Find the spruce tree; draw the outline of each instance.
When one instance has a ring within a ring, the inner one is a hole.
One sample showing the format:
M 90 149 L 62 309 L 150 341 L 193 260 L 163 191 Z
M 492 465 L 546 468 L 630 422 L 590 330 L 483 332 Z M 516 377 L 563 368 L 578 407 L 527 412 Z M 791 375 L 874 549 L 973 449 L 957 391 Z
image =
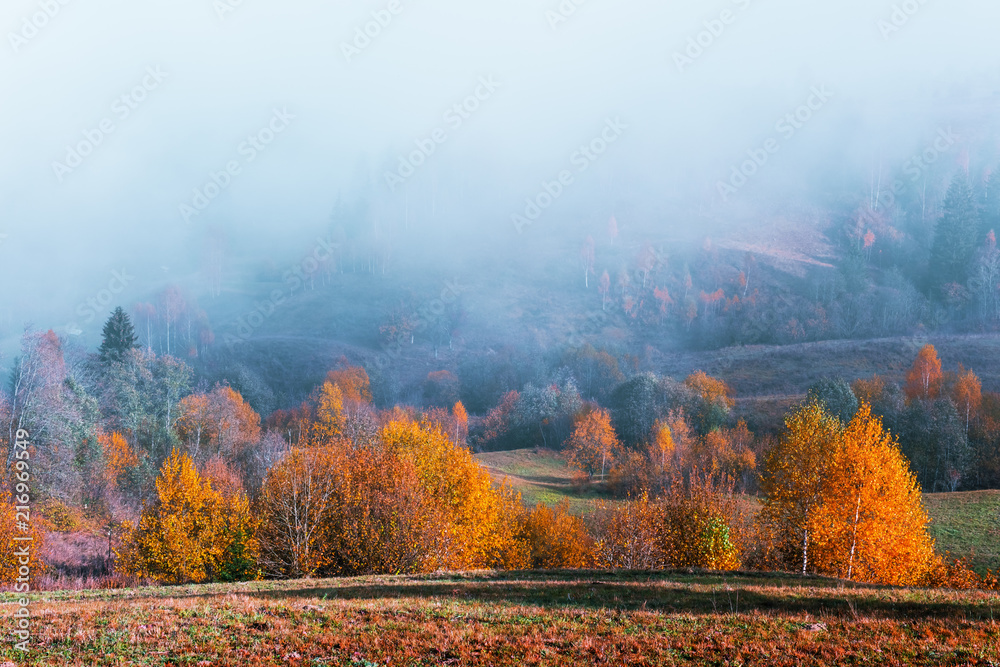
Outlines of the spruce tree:
M 979 216 L 973 192 L 964 174 L 958 174 L 952 182 L 945 197 L 942 216 L 936 227 L 934 242 L 931 252 L 929 271 L 929 281 L 932 288 L 939 289 L 943 286 L 950 283 L 966 284 L 976 249 L 980 223 Z
M 137 338 L 132 324 L 129 317 L 121 307 L 117 307 L 103 327 L 103 340 L 99 350 L 101 360 L 104 364 L 123 361 L 128 351 L 136 347 Z

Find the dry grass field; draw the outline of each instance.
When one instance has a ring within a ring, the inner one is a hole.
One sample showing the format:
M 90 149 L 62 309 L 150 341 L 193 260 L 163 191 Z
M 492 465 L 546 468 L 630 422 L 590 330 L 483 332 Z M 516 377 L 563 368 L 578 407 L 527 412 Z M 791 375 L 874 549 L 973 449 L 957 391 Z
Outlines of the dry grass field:
M 0 665 L 208 665 L 250 667 L 266 665 L 329 665 L 367 667 L 390 665 L 777 665 L 1000 665 L 1000 595 L 995 593 L 883 588 L 789 575 L 564 571 L 560 572 L 453 573 L 424 576 L 397 576 L 41 594 L 32 602 L 33 646 L 26 658 L 5 643 L 0 649 Z

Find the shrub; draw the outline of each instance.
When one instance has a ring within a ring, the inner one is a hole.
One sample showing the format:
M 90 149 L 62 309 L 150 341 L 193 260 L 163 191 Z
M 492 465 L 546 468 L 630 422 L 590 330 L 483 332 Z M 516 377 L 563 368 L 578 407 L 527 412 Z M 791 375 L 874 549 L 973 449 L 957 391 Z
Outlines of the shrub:
M 531 552 L 531 568 L 538 569 L 584 568 L 593 566 L 594 540 L 589 536 L 582 520 L 568 513 L 568 504 L 565 500 L 553 508 L 540 503 L 527 515 L 525 529 Z

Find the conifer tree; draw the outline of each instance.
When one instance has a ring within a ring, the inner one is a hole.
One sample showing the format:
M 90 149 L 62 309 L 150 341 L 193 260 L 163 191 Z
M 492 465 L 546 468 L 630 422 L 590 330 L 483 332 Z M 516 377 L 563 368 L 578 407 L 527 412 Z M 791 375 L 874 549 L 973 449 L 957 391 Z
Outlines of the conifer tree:
M 959 174 L 951 183 L 944 202 L 942 216 L 937 225 L 930 260 L 930 285 L 937 290 L 948 283 L 966 284 L 977 246 L 977 239 L 980 225 L 978 212 L 973 192 L 964 174 Z
M 117 307 L 105 324 L 103 330 L 103 340 L 99 350 L 101 360 L 104 364 L 122 361 L 129 350 L 136 348 L 137 339 L 131 320 L 121 307 Z

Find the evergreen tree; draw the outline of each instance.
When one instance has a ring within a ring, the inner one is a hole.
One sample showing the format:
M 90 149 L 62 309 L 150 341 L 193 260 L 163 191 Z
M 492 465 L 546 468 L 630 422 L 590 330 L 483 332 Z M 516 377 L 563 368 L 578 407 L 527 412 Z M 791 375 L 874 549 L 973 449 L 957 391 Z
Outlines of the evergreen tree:
M 102 363 L 122 362 L 129 350 L 136 348 L 137 338 L 132 324 L 128 316 L 121 307 L 117 307 L 103 327 L 103 340 L 99 350 Z
M 842 379 L 825 378 L 810 386 L 807 393 L 807 401 L 817 402 L 823 405 L 829 415 L 836 417 L 844 424 L 850 423 L 859 407 L 858 399 L 848 383 Z
M 929 281 L 932 288 L 939 289 L 946 284 L 953 283 L 965 285 L 977 247 L 977 239 L 979 232 L 980 220 L 973 192 L 964 174 L 958 174 L 952 182 L 945 197 L 942 216 L 937 225 L 933 245 L 931 252 Z

